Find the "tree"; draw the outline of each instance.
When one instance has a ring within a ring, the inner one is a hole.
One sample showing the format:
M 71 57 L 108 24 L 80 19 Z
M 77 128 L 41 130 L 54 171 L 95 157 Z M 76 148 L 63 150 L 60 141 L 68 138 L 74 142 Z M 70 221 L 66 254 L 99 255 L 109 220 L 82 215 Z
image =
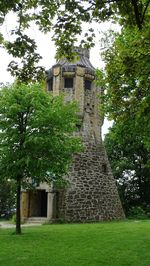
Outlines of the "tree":
M 37 182 L 50 182 L 54 179 L 62 178 L 62 176 L 66 173 L 72 158 L 72 154 L 80 150 L 80 141 L 77 137 L 73 136 L 77 120 L 76 111 L 77 111 L 77 107 L 75 103 L 71 103 L 65 104 L 62 97 L 56 97 L 54 98 L 42 89 L 40 84 L 30 84 L 28 85 L 17 83 L 0 90 L 0 174 L 1 178 L 8 178 L 16 181 L 17 205 L 16 234 L 21 234 L 20 219 L 20 200 L 21 186 L 27 185 L 31 183 L 31 179 Z
M 52 1 L 47 0 L 43 1 L 24 1 L 15 0 L 11 1 L 0 2 L 0 23 L 2 24 L 6 15 L 10 12 L 14 12 L 17 22 L 16 28 L 11 30 L 13 40 L 3 41 L 3 37 L 0 38 L 8 53 L 12 54 L 14 58 L 21 58 L 21 69 L 16 61 L 12 61 L 9 65 L 9 69 L 13 75 L 17 76 L 21 80 L 25 81 L 35 79 L 40 79 L 43 74 L 43 68 L 38 65 L 40 58 L 41 58 L 37 51 L 37 46 L 33 38 L 28 37 L 25 31 L 31 26 L 31 22 L 34 21 L 41 31 L 45 33 L 53 29 L 54 31 L 54 35 L 53 39 L 57 47 L 57 56 L 60 57 L 64 56 L 71 60 L 73 59 L 75 55 L 72 48 L 73 48 L 78 38 L 82 31 L 82 22 L 86 22 L 90 23 L 94 21 L 100 22 L 109 20 L 116 21 L 123 25 L 127 25 L 134 28 L 135 24 L 139 30 L 145 27 L 145 23 L 149 18 L 149 12 L 150 0 L 104 0 L 98 1 L 94 0 L 80 1 L 73 0 L 73 1 L 68 0 Z M 94 33 L 92 27 L 86 33 L 82 43 L 88 47 L 94 46 Z
M 129 119 L 127 123 L 121 122 L 114 123 L 113 127 L 109 131 L 105 138 L 105 145 L 114 176 L 117 181 L 119 191 L 122 203 L 127 216 L 131 208 L 132 207 L 139 206 L 149 212 L 150 208 L 150 169 L 148 166 L 148 162 L 150 158 L 150 153 L 144 145 L 142 137 L 137 134 L 136 130 L 136 126 L 133 119 Z
M 98 73 L 100 85 L 104 88 L 104 93 L 102 97 L 104 113 L 108 115 L 109 118 L 114 120 L 114 126 L 107 136 L 105 141 L 109 157 L 112 167 L 114 175 L 120 183 L 120 189 L 126 211 L 130 206 L 139 205 L 143 207 L 150 205 L 150 181 L 149 177 L 150 167 L 150 98 L 150 85 L 149 81 L 150 73 L 150 67 L 149 63 L 150 59 L 149 47 L 150 43 L 149 34 L 149 22 L 147 21 L 141 30 L 135 27 L 123 27 L 121 33 L 116 35 L 112 45 L 103 54 L 106 65 L 104 73 L 100 72 Z
M 68 54 L 68 60 L 71 59 L 75 55 L 71 52 L 75 42 L 77 41 L 77 36 L 81 35 L 82 31 L 82 22 L 86 22 L 90 23 L 94 21 L 99 23 L 110 20 L 123 26 L 130 26 L 131 29 L 135 26 L 140 30 L 145 27 L 145 23 L 149 20 L 149 15 L 148 11 L 150 6 L 150 0 L 107 0 L 97 1 L 93 0 L 89 1 L 69 1 L 65 1 L 65 6 L 64 10 L 58 13 L 59 14 L 55 28 L 54 26 L 55 32 L 54 38 L 57 48 L 57 53 L 58 57 L 64 56 Z M 84 39 L 80 42 L 87 47 L 91 47 L 94 46 L 94 39 L 95 35 L 91 27 L 85 34 Z M 70 51 L 69 55 L 67 51 Z
M 140 32 L 135 28 L 131 30 L 128 28 L 123 29 L 121 33 L 116 38 L 112 46 L 105 52 L 104 57 L 106 64 L 104 76 L 100 76 L 101 82 L 103 79 L 103 86 L 105 87 L 105 91 L 103 97 L 104 110 L 107 115 L 117 123 L 123 123 L 127 125 L 130 119 L 134 120 L 134 130 L 136 130 L 137 136 L 141 139 L 149 151 L 150 147 L 150 85 L 149 81 L 150 73 L 150 64 L 149 66 L 150 58 L 149 47 L 150 43 L 149 34 L 149 22 L 146 27 Z

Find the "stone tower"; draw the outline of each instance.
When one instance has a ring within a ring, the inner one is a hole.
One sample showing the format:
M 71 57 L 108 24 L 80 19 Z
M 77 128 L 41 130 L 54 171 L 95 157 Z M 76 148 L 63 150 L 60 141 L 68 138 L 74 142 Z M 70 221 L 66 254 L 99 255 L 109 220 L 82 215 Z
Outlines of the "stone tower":
M 76 100 L 78 102 L 80 110 L 79 114 L 81 123 L 77 126 L 77 130 L 83 141 L 84 145 L 84 151 L 74 156 L 73 162 L 69 172 L 66 178 L 69 182 L 69 188 L 55 192 L 56 197 L 55 204 L 55 217 L 63 219 L 70 222 L 80 222 L 119 219 L 124 218 L 124 214 L 119 197 L 115 182 L 112 175 L 105 149 L 102 142 L 101 133 L 101 129 L 103 122 L 103 118 L 100 114 L 100 101 L 98 95 L 100 95 L 101 91 L 95 84 L 95 70 L 89 59 L 89 51 L 85 49 L 75 48 L 80 58 L 76 63 L 71 63 L 66 60 L 59 60 L 47 73 L 47 90 L 56 96 L 63 92 L 65 95 L 65 100 L 68 101 Z

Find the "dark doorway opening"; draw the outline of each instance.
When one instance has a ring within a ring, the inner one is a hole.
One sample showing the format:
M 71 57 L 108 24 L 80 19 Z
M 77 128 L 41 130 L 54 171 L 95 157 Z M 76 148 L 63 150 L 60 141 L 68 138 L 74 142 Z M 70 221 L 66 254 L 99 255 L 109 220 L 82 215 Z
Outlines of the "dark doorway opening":
M 47 217 L 47 193 L 43 190 L 41 190 L 41 217 Z
M 32 217 L 47 217 L 47 194 L 45 190 L 37 190 L 30 192 L 29 209 L 29 216 Z

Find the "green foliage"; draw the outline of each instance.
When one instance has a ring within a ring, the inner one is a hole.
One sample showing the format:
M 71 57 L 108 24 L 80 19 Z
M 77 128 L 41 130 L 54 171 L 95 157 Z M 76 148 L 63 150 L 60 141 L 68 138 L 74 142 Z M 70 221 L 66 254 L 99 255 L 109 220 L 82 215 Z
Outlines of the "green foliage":
M 113 126 L 108 133 L 105 138 L 105 145 L 113 173 L 114 176 L 117 181 L 119 191 L 122 203 L 126 213 L 128 215 L 130 207 L 139 206 L 146 210 L 150 204 L 150 169 L 148 163 L 150 159 L 150 155 L 149 151 L 145 146 L 141 137 L 137 134 L 136 127 L 134 127 L 134 121 L 129 117 L 129 121 L 115 122 Z
M 0 167 L 1 175 L 14 179 L 19 175 L 25 179 L 33 178 L 38 181 L 46 178 L 50 179 L 54 175 L 60 176 L 66 172 L 68 163 L 70 162 L 72 153 L 79 150 L 79 140 L 71 135 L 75 128 L 75 124 L 77 120 L 75 113 L 77 109 L 75 103 L 65 104 L 62 97 L 53 98 L 41 89 L 41 85 L 39 84 L 30 85 L 20 84 L 13 84 L 12 86 L 5 88 L 0 91 L 0 130 L 1 128 L 0 137 L 0 153 L 1 165 Z
M 8 41 L 4 40 L 2 35 L 0 35 L 0 40 L 4 48 L 5 47 L 9 54 L 10 54 L 18 60 L 14 61 L 14 60 L 9 63 L 8 69 L 11 73 L 13 75 L 23 82 L 29 82 L 33 80 L 39 81 L 44 75 L 44 71 L 43 67 L 38 65 L 41 58 L 37 50 L 37 46 L 33 37 L 29 38 L 26 33 L 26 30 L 32 26 L 34 22 L 39 27 L 40 31 L 45 33 L 51 30 L 53 20 L 60 5 L 59 1 L 36 1 L 38 0 L 30 1 L 21 1 L 16 0 L 12 1 L 5 1 L 4 4 L 2 0 L 0 3 L 0 24 L 2 25 L 5 19 L 5 16 L 11 12 L 13 12 L 17 22 L 15 27 L 10 30 L 10 34 L 13 38 Z M 21 59 L 18 64 L 19 57 Z
M 31 184 L 32 180 L 37 183 L 44 181 L 49 182 L 61 178 L 67 171 L 72 158 L 73 153 L 78 152 L 81 147 L 80 139 L 74 136 L 73 133 L 75 131 L 77 120 L 77 107 L 76 103 L 64 103 L 63 97 L 53 97 L 44 91 L 41 84 L 27 84 L 15 83 L 15 84 L 5 87 L 0 90 L 0 179 L 8 178 L 16 181 L 17 187 L 17 220 L 20 224 L 20 194 L 21 186 Z
M 131 28 L 135 26 L 141 30 L 145 25 L 145 21 L 148 21 L 149 17 L 149 13 L 148 12 L 150 1 L 140 0 L 141 1 L 133 0 L 125 0 L 117 1 L 113 0 L 95 1 L 73 1 L 65 0 L 64 3 L 64 11 L 59 11 L 56 25 L 54 27 L 55 33 L 55 37 L 54 39 L 58 48 L 57 53 L 58 56 L 67 55 L 69 51 L 68 59 L 71 59 L 72 51 L 72 47 L 76 41 L 78 36 L 82 33 L 82 22 L 90 22 L 95 21 L 99 22 L 111 20 L 114 22 L 118 22 L 122 25 L 126 26 L 127 24 Z M 94 44 L 94 38 L 93 29 L 89 29 L 86 33 L 81 43 L 87 47 L 92 47 Z
M 12 75 L 17 77 L 17 78 L 23 82 L 38 81 L 42 80 L 45 76 L 44 68 L 39 66 L 37 66 L 37 64 L 42 57 L 36 52 L 37 46 L 34 40 L 30 38 L 25 34 L 20 33 L 19 31 L 16 38 L 14 42 L 10 42 L 10 41 L 5 42 L 5 46 L 8 51 L 9 54 L 13 55 L 14 58 L 22 58 L 22 60 L 23 68 L 19 66 L 17 62 L 13 60 L 9 63 L 8 67 L 8 71 L 10 71 Z
M 129 209 L 128 216 L 130 219 L 147 219 L 148 217 L 145 211 L 140 207 L 133 207 Z
M 150 69 L 150 58 L 149 47 L 150 43 L 149 28 L 149 24 L 148 22 L 144 29 L 140 32 L 135 28 L 131 30 L 128 28 L 123 29 L 122 31 L 115 40 L 112 46 L 105 52 L 104 56 L 106 64 L 105 73 L 105 91 L 103 99 L 104 109 L 111 119 L 123 124 L 132 119 L 133 123 L 133 127 L 137 134 L 142 140 L 145 146 L 149 149 L 150 147 L 150 95 L 150 85 L 149 81 Z
M 12 223 L 14 223 L 15 225 L 16 221 L 16 215 L 15 213 L 12 217 Z
M 0 217 L 9 218 L 11 217 L 14 212 L 15 208 L 15 186 L 14 182 L 11 182 L 7 180 L 0 180 Z
M 67 180 L 61 179 L 57 179 L 53 181 L 54 187 L 56 189 L 64 189 L 68 187 L 69 187 L 69 182 Z
M 128 214 L 129 208 L 139 206 L 145 211 L 150 204 L 150 147 L 150 84 L 149 80 L 150 74 L 150 57 L 149 48 L 150 44 L 149 23 L 149 1 L 145 2 L 147 10 L 146 8 L 145 18 L 141 27 L 135 27 L 134 23 L 131 22 L 130 9 L 128 15 L 123 19 L 121 15 L 120 20 L 122 21 L 123 25 L 121 33 L 115 34 L 114 39 L 111 46 L 106 49 L 103 54 L 103 57 L 106 64 L 104 72 L 97 72 L 98 82 L 102 87 L 104 91 L 101 97 L 102 108 L 104 113 L 109 117 L 107 118 L 114 120 L 114 125 L 107 135 L 105 141 L 107 151 L 113 172 L 114 176 L 117 180 L 119 191 L 123 205 L 127 214 Z M 130 4 L 135 2 L 144 4 L 144 1 L 128 1 Z M 127 3 L 126 8 L 121 12 L 126 12 L 129 7 Z M 139 5 L 139 10 L 143 7 Z M 139 22 L 143 20 L 139 17 Z M 131 26 L 127 21 L 131 23 Z
M 43 67 L 36 67 L 40 60 L 40 56 L 37 51 L 37 47 L 33 39 L 28 37 L 25 32 L 26 29 L 30 28 L 33 22 L 39 27 L 40 31 L 46 33 L 53 29 L 54 31 L 53 39 L 57 47 L 57 57 L 66 57 L 70 60 L 73 60 L 75 56 L 73 49 L 78 38 L 78 37 L 82 32 L 82 23 L 85 22 L 90 23 L 94 21 L 101 22 L 111 20 L 114 22 L 118 22 L 124 26 L 128 25 L 131 28 L 135 26 L 140 30 L 145 27 L 146 22 L 149 20 L 149 8 L 150 0 L 107 0 L 99 1 L 93 0 L 89 1 L 63 0 L 58 1 L 52 0 L 49 2 L 48 0 L 42 1 L 26 1 L 22 2 L 13 0 L 13 1 L 0 2 L 0 23 L 3 24 L 4 18 L 11 10 L 17 18 L 17 26 L 11 30 L 12 40 L 5 42 L 2 35 L 0 35 L 0 40 L 3 44 L 9 53 L 20 59 L 21 57 L 21 64 L 13 61 L 9 64 L 9 71 L 23 81 L 27 80 L 31 81 L 32 79 L 40 79 L 43 72 Z M 81 44 L 89 48 L 90 47 L 94 46 L 94 40 L 95 36 L 93 28 L 89 28 L 81 42 Z M 18 66 L 22 65 L 22 67 Z

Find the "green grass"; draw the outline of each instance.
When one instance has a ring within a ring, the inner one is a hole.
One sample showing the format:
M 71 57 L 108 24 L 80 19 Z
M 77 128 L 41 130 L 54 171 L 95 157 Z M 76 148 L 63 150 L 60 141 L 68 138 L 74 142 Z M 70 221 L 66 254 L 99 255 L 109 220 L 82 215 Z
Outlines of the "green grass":
M 35 227 L 22 228 L 23 234 L 20 236 L 13 234 L 14 229 L 0 229 L 0 265 L 3 266 L 73 266 L 119 266 L 123 265 L 126 266 L 150 266 L 150 221 L 141 221 L 137 222 L 131 221 L 126 222 L 97 223 L 93 224 L 75 224 L 47 225 Z

